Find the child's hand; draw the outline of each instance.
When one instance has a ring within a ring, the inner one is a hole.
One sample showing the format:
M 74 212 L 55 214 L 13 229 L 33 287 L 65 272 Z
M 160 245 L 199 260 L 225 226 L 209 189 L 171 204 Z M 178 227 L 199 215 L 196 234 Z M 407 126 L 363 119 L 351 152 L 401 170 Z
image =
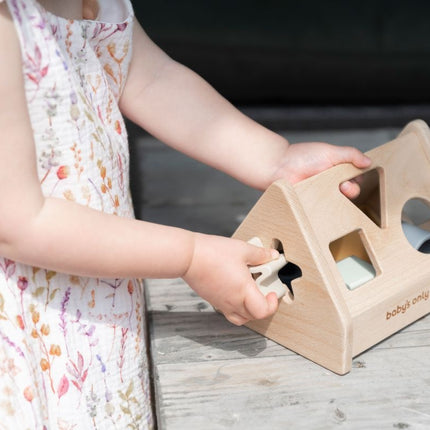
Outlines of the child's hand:
M 351 163 L 358 168 L 365 168 L 370 166 L 371 160 L 360 151 L 353 147 L 342 147 L 319 142 L 312 142 L 310 143 L 290 144 L 280 161 L 275 172 L 274 180 L 284 178 L 293 184 L 323 171 L 333 166 L 343 163 Z M 354 181 L 348 181 L 340 184 L 340 189 L 347 197 L 352 199 L 357 197 L 360 192 L 359 182 Z
M 266 318 L 274 313 L 278 306 L 278 300 L 275 293 L 270 293 L 265 297 L 259 290 L 249 270 L 249 266 L 259 265 L 278 257 L 278 251 L 254 246 L 239 240 L 196 233 L 194 250 L 192 259 L 187 271 L 183 278 L 201 297 L 211 303 L 218 311 L 222 312 L 229 321 L 237 325 L 242 325 L 250 320 Z

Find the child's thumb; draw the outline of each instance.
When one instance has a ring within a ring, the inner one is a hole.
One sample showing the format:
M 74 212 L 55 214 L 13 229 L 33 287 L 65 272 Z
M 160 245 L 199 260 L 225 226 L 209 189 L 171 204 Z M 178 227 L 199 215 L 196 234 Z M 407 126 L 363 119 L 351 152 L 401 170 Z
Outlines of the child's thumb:
M 252 245 L 248 245 L 247 263 L 252 266 L 259 265 L 273 260 L 279 257 L 279 253 L 276 249 L 270 248 L 265 248 L 257 246 Z

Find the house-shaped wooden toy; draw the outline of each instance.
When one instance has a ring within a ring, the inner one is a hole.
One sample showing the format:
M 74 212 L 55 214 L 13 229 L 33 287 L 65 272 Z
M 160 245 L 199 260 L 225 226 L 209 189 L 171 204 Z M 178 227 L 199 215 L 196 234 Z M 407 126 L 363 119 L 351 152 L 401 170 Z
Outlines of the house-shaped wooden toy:
M 397 138 L 368 152 L 373 164 L 364 172 L 348 164 L 339 165 L 292 186 L 283 179 L 271 185 L 256 203 L 233 236 L 246 241 L 259 239 L 264 247 L 276 247 L 299 276 L 292 280 L 286 294 L 280 298 L 279 308 L 274 316 L 265 320 L 249 322 L 248 326 L 252 329 L 340 375 L 350 371 L 353 358 L 367 349 L 430 312 L 430 255 L 414 248 L 406 237 L 401 223 L 407 201 L 417 199 L 430 204 L 430 133 L 426 124 L 419 119 L 410 123 Z M 340 192 L 339 185 L 343 182 L 357 177 L 362 179 L 360 197 L 352 202 Z M 349 270 L 359 278 L 361 273 L 371 275 L 354 285 L 354 280 L 346 280 Z M 346 269 L 341 268 L 346 261 Z

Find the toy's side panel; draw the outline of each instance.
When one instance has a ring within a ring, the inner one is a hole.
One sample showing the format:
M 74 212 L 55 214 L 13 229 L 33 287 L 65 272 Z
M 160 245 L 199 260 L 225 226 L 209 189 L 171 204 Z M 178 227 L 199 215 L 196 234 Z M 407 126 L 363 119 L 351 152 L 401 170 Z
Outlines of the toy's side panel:
M 394 287 L 401 286 L 394 294 L 388 295 L 382 300 L 366 307 L 362 313 L 357 313 L 353 320 L 353 356 L 357 355 L 422 317 L 430 313 L 430 280 L 428 276 L 423 276 L 419 279 L 413 277 L 414 282 L 412 283 L 407 279 L 408 273 L 407 271 L 402 278 L 393 278 L 390 284 Z M 427 261 L 426 265 L 419 265 L 416 269 L 424 273 L 428 273 L 429 265 Z
M 280 182 L 273 185 L 268 189 L 250 212 L 233 237 L 247 241 L 253 237 L 259 237 L 267 248 L 275 243 L 281 243 L 287 260 L 301 268 L 302 276 L 292 282 L 293 296 L 286 296 L 281 300 L 278 311 L 272 318 L 261 321 L 253 321 L 247 325 L 258 332 L 337 373 L 344 374 L 350 370 L 352 358 L 351 321 L 342 297 L 331 285 L 335 282 L 326 268 L 326 264 L 320 252 L 318 243 L 314 240 L 314 234 L 292 188 L 286 183 Z

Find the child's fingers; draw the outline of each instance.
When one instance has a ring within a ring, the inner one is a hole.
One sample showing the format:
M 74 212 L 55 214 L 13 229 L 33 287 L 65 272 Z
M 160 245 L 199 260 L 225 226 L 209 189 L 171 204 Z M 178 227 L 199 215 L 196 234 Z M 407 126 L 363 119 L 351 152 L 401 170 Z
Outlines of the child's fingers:
M 278 306 L 278 301 L 277 297 L 275 293 L 271 293 L 265 296 L 259 291 L 255 284 L 248 287 L 247 293 L 245 297 L 244 304 L 246 310 L 249 315 L 251 320 L 263 319 L 275 313 Z
M 371 159 L 364 154 L 356 148 L 352 147 L 340 147 L 337 153 L 337 159 L 334 164 L 347 163 L 351 163 L 358 168 L 364 168 L 369 167 L 371 163 Z M 347 197 L 351 199 L 357 198 L 360 193 L 360 184 L 362 178 L 358 177 L 352 180 L 343 182 L 339 187 L 341 192 Z
M 247 264 L 251 266 L 259 265 L 277 258 L 279 257 L 279 252 L 274 249 L 270 249 L 257 246 L 248 244 L 247 252 L 246 257 Z
M 234 324 L 239 326 L 245 324 L 251 320 L 255 320 L 267 318 L 275 313 L 278 307 L 278 299 L 275 293 L 271 293 L 265 296 L 261 293 L 254 283 L 250 283 L 246 291 L 246 295 L 240 311 L 233 311 L 224 313 L 225 318 Z
M 358 197 L 360 193 L 360 185 L 355 181 L 347 181 L 340 184 L 339 188 L 342 193 L 347 197 L 350 199 L 354 199 Z
M 225 318 L 233 324 L 239 326 L 240 326 L 248 322 L 249 320 L 249 318 L 247 318 L 237 313 L 233 312 L 234 313 L 224 314 Z
M 344 146 L 346 147 L 340 147 L 336 148 L 336 159 L 334 163 L 335 164 L 348 163 L 352 163 L 355 167 L 360 168 L 364 168 L 369 167 L 371 163 L 371 159 L 364 154 L 359 150 L 357 148 Z

